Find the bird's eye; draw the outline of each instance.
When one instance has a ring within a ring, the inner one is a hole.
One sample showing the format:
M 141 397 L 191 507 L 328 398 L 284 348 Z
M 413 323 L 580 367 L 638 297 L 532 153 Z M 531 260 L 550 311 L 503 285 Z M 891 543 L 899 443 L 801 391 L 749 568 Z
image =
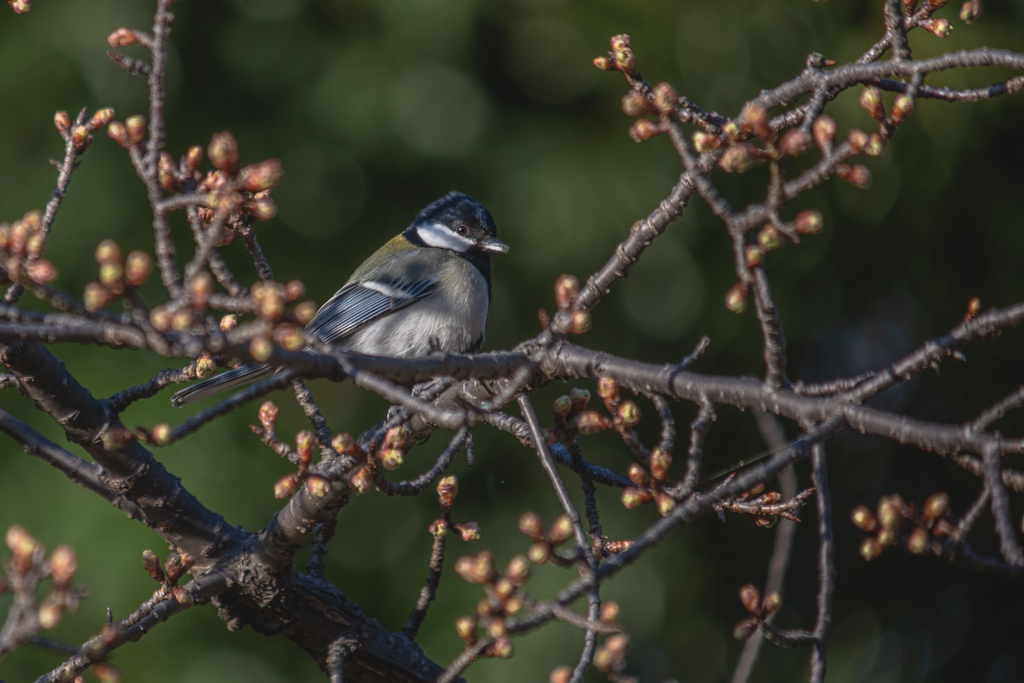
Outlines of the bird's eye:
M 468 227 L 462 224 L 455 225 L 456 232 L 461 236 L 466 236 L 469 231 Z

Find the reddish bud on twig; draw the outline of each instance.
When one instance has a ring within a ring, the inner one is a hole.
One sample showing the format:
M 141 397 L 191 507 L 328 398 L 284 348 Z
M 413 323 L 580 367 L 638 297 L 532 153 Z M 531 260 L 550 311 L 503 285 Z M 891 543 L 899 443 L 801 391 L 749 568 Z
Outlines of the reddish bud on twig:
M 305 487 L 308 494 L 315 498 L 323 498 L 327 496 L 330 489 L 329 482 L 325 478 L 313 475 L 305 479 Z
M 631 401 L 625 401 L 619 406 L 618 413 L 618 417 L 626 427 L 632 427 L 638 424 L 641 418 L 641 414 L 637 405 Z
M 637 463 L 630 463 L 627 471 L 629 479 L 639 487 L 646 487 L 648 483 L 647 473 L 641 465 Z
M 380 461 L 383 468 L 389 471 L 393 471 L 399 468 L 404 462 L 404 456 L 401 450 L 397 449 L 388 449 L 381 452 L 380 457 Z
M 851 513 L 851 520 L 855 526 L 864 531 L 871 533 L 877 530 L 879 526 L 877 520 L 871 510 L 865 506 L 861 505 L 853 509 Z
M 554 544 L 559 544 L 567 540 L 572 536 L 573 532 L 572 522 L 567 515 L 561 515 L 553 523 L 549 531 L 549 540 Z
M 94 254 L 96 262 L 100 264 L 109 263 L 120 263 L 122 259 L 122 252 L 117 242 L 111 239 L 107 239 L 100 242 Z
M 584 409 L 587 405 L 591 397 L 589 390 L 576 388 L 573 388 L 570 392 L 569 396 L 572 403 L 573 412 L 578 412 Z
M 607 601 L 601 605 L 599 620 L 605 623 L 613 623 L 618 618 L 620 611 L 618 603 L 614 601 Z
M 870 135 L 867 145 L 864 148 L 864 153 L 870 156 L 878 157 L 884 154 L 886 146 L 885 139 L 878 133 L 874 133 Z
M 762 604 L 762 608 L 765 613 L 770 614 L 777 612 L 781 607 L 781 596 L 776 592 L 771 592 L 766 595 Z
M 793 221 L 794 231 L 800 234 L 815 234 L 820 233 L 823 229 L 823 219 L 819 211 L 813 210 L 806 210 L 799 213 Z
M 745 310 L 747 290 L 743 283 L 738 282 L 725 294 L 725 305 L 728 310 L 734 313 L 740 314 Z
M 122 26 L 110 34 L 107 39 L 108 43 L 111 47 L 125 47 L 136 43 L 136 37 L 135 32 Z
M 213 357 L 208 354 L 205 354 L 197 360 L 196 367 L 196 374 L 198 378 L 205 379 L 211 377 L 215 374 L 217 366 Z
M 228 314 L 223 316 L 219 324 L 219 328 L 223 331 L 227 332 L 233 330 L 237 325 L 237 316 L 234 314 Z
M 914 554 L 922 554 L 927 550 L 929 538 L 927 530 L 922 527 L 916 527 L 908 537 L 907 546 L 908 551 Z
M 112 121 L 107 128 L 108 136 L 116 142 L 120 146 L 126 149 L 132 146 L 125 126 L 123 123 L 116 121 Z
M 644 97 L 639 91 L 632 89 L 622 98 L 622 110 L 626 115 L 634 117 L 652 113 L 655 111 L 654 107 L 651 102 Z
M 745 143 L 737 143 L 732 145 L 727 149 L 719 160 L 719 166 L 728 173 L 743 173 L 751 169 L 758 163 L 762 161 L 760 150 L 752 145 Z
M 244 189 L 253 192 L 260 192 L 272 189 L 279 183 L 283 174 L 281 163 L 279 159 L 271 159 L 245 167 L 239 172 L 239 181 Z
M 282 499 L 291 497 L 298 489 L 302 481 L 297 473 L 289 473 L 277 481 L 274 486 L 273 490 L 275 498 Z
M 43 284 L 56 280 L 58 276 L 58 272 L 55 266 L 50 262 L 44 259 L 40 259 L 28 263 L 26 270 L 28 276 L 34 283 Z
M 750 104 L 745 107 L 741 116 L 743 124 L 751 130 L 758 138 L 765 139 L 771 138 L 773 134 L 770 128 L 769 123 L 768 111 L 762 106 L 755 104 Z
M 801 129 L 791 129 L 784 134 L 781 141 L 781 148 L 784 154 L 791 157 L 796 157 L 801 155 L 810 149 L 812 139 L 810 134 Z
M 636 60 L 630 48 L 630 37 L 626 34 L 621 34 L 611 37 L 611 41 L 612 54 L 616 68 L 624 73 L 631 75 L 635 72 Z
M 764 252 L 760 246 L 756 245 L 747 245 L 744 250 L 745 264 L 747 268 L 754 268 L 763 262 Z
M 569 332 L 573 334 L 583 334 L 587 332 L 591 329 L 591 315 L 589 311 L 579 310 L 573 311 L 573 314 L 569 329 Z
M 930 18 L 921 21 L 920 26 L 937 36 L 941 38 L 947 37 L 952 32 L 952 26 L 950 22 L 943 18 Z
M 939 492 L 932 495 L 926 500 L 923 511 L 924 518 L 929 521 L 933 521 L 946 514 L 949 506 L 949 497 L 947 493 L 943 492 Z
M 739 640 L 746 640 L 757 630 L 758 626 L 755 620 L 747 619 L 736 625 L 732 634 L 734 639 Z
M 863 165 L 851 165 L 841 164 L 836 169 L 836 174 L 840 177 L 856 187 L 861 189 L 865 189 L 869 187 L 872 179 L 870 169 Z
M 159 182 L 162 188 L 168 191 L 176 191 L 178 188 L 177 166 L 168 152 L 162 151 L 159 158 L 158 175 Z
M 59 133 L 63 136 L 67 134 L 71 125 L 71 119 L 66 111 L 56 111 L 54 118 L 54 124 Z
M 589 435 L 608 430 L 613 429 L 613 423 L 611 419 L 594 411 L 585 411 L 578 415 L 575 422 L 577 430 L 583 435 Z
M 664 517 L 669 515 L 676 508 L 676 502 L 674 498 L 668 494 L 663 492 L 655 494 L 656 504 L 660 515 Z
M 472 617 L 464 616 L 456 620 L 455 625 L 458 636 L 462 640 L 468 645 L 472 645 L 475 641 L 475 633 L 476 625 L 475 621 Z
M 261 362 L 269 359 L 273 352 L 273 345 L 267 337 L 263 336 L 257 336 L 252 339 L 249 346 L 249 352 L 253 359 Z
M 5 543 L 12 553 L 12 561 L 16 570 L 21 573 L 27 572 L 32 566 L 36 550 L 39 546 L 39 542 L 30 535 L 22 526 L 12 525 L 5 534 Z
M 674 112 L 678 103 L 678 95 L 675 89 L 669 84 L 664 82 L 655 87 L 654 92 L 654 104 L 658 111 L 663 115 L 667 115 Z
M 356 455 L 357 450 L 355 441 L 351 435 L 347 433 L 339 433 L 334 436 L 331 442 L 331 446 L 339 455 L 352 456 Z
M 455 571 L 465 580 L 470 583 L 477 584 L 482 584 L 490 582 L 495 576 L 494 562 L 490 552 L 485 550 L 475 556 L 464 556 L 458 559 L 455 564 Z
M 481 536 L 481 531 L 479 525 L 475 522 L 468 522 L 470 523 L 455 524 L 454 526 L 455 530 L 459 533 L 462 540 L 466 542 L 474 542 L 479 540 Z
M 437 538 L 444 538 L 447 534 L 449 529 L 447 521 L 443 519 L 437 519 L 429 525 L 428 530 L 429 533 Z
M 306 325 L 313 320 L 318 309 L 315 303 L 311 301 L 306 301 L 296 306 L 293 310 L 293 314 L 296 320 L 302 324 Z
M 782 244 L 781 234 L 772 224 L 765 224 L 757 234 L 758 243 L 764 251 L 770 251 L 779 248 Z
M 693 144 L 697 152 L 702 153 L 711 151 L 721 146 L 725 141 L 719 136 L 708 133 L 698 131 L 693 134 Z
M 140 115 L 134 115 L 127 118 L 124 125 L 127 133 L 128 140 L 131 145 L 136 145 L 143 141 L 145 137 L 145 130 L 146 120 L 144 116 Z
M 593 62 L 594 66 L 603 71 L 613 71 L 617 70 L 615 63 L 611 58 L 604 56 L 594 57 Z
M 293 302 L 302 297 L 305 293 L 305 286 L 300 280 L 292 280 L 286 284 L 285 289 L 287 299 L 289 302 Z
M 656 481 L 664 481 L 671 466 L 672 462 L 672 455 L 658 447 L 656 447 L 650 452 L 649 463 L 649 467 L 651 475 Z
M 756 586 L 752 584 L 747 584 L 742 586 L 739 592 L 740 600 L 744 607 L 748 612 L 755 613 L 759 612 L 760 600 L 760 593 Z
M 172 427 L 167 423 L 157 423 L 152 429 L 150 433 L 150 439 L 155 445 L 164 446 L 171 442 L 172 432 Z
M 529 577 L 530 573 L 529 559 L 524 555 L 521 554 L 513 556 L 511 559 L 505 571 L 505 575 L 514 586 L 523 586 Z
M 459 490 L 456 476 L 449 476 L 441 479 L 438 483 L 437 490 L 439 497 L 439 503 L 443 509 L 450 509 Z
M 814 122 L 812 128 L 815 141 L 822 152 L 826 152 L 830 149 L 836 135 L 837 127 L 835 121 L 826 115 L 820 115 Z
M 300 467 L 305 468 L 311 460 L 314 452 L 319 445 L 317 438 L 311 430 L 301 430 L 295 435 L 296 451 L 299 457 Z
M 551 671 L 549 678 L 549 683 L 569 683 L 573 672 L 572 668 L 565 666 L 561 666 Z
M 564 395 L 555 400 L 553 410 L 555 417 L 560 420 L 565 418 L 569 413 L 571 411 L 572 405 L 570 398 Z
M 621 494 L 621 501 L 624 507 L 628 509 L 633 509 L 649 502 L 654 498 L 648 490 L 632 487 L 626 487 Z
M 881 122 L 885 120 L 885 111 L 882 98 L 882 94 L 881 89 L 871 86 L 864 89 L 859 100 L 861 106 L 877 121 Z
M 114 112 L 114 108 L 103 108 L 96 111 L 87 123 L 86 126 L 91 132 L 109 124 L 113 120 Z
M 869 141 L 869 136 L 865 131 L 858 129 L 853 129 L 849 132 L 847 140 L 854 154 L 860 154 L 863 152 Z
M 910 97 L 906 95 L 898 95 L 894 102 L 890 120 L 891 124 L 898 125 L 905 121 L 914 111 L 915 107 L 914 100 Z
M 528 550 L 528 557 L 531 562 L 538 564 L 545 564 L 550 558 L 551 551 L 549 545 L 545 542 L 543 543 L 534 543 Z
M 619 397 L 619 390 L 617 382 L 613 378 L 605 377 L 599 377 L 597 383 L 597 394 L 603 401 L 617 401 Z
M 981 14 L 984 6 L 982 0 L 966 0 L 963 4 L 959 16 L 960 19 L 967 24 L 973 23 Z
M 217 169 L 232 174 L 237 167 L 239 159 L 239 148 L 236 140 L 230 131 L 223 131 L 213 135 L 207 151 L 211 164 Z
M 658 124 L 648 119 L 639 119 L 629 128 L 629 134 L 632 139 L 637 142 L 642 142 L 665 132 L 664 128 Z
M 258 413 L 258 418 L 264 430 L 269 434 L 273 434 L 276 426 L 276 421 L 279 414 L 279 408 L 272 401 L 268 400 L 261 404 Z
M 37 616 L 40 628 L 46 630 L 55 628 L 59 623 L 63 614 L 63 605 L 59 602 L 51 595 L 42 603 L 38 610 Z
M 170 329 L 173 323 L 173 314 L 164 306 L 157 306 L 152 309 L 150 313 L 150 319 L 151 323 L 157 331 L 164 332 Z
M 373 484 L 373 477 L 371 469 L 366 465 L 355 472 L 349 480 L 350 484 L 357 495 L 363 495 L 371 489 Z
M 579 281 L 574 275 L 562 275 L 556 280 L 555 287 L 555 302 L 559 310 L 566 310 L 571 308 L 580 290 L 580 285 Z
M 110 451 L 115 451 L 125 447 L 129 443 L 135 440 L 135 435 L 129 430 L 123 427 L 112 427 L 103 433 L 101 440 L 104 449 Z
M 534 541 L 544 539 L 544 534 L 543 523 L 539 515 L 533 511 L 528 511 L 521 516 L 518 523 L 518 527 L 519 531 Z
M 172 326 L 175 331 L 182 332 L 188 331 L 192 326 L 194 322 L 194 316 L 192 311 L 187 308 L 181 308 L 174 312 L 172 319 Z
M 878 520 L 882 527 L 891 529 L 897 525 L 902 519 L 905 505 L 902 499 L 897 493 L 893 495 L 883 497 L 879 502 L 877 510 L 877 514 Z
M 125 279 L 128 285 L 132 287 L 140 287 L 147 281 L 152 271 L 153 263 L 151 257 L 145 252 L 136 250 L 129 253 L 125 265 Z

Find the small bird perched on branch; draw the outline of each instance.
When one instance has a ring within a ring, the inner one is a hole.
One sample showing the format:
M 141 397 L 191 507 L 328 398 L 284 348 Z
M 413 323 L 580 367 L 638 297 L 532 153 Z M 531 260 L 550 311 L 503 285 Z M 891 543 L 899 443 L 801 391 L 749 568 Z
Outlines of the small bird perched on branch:
M 371 355 L 408 358 L 424 356 L 434 351 L 461 353 L 477 350 L 484 340 L 491 296 L 490 254 L 508 252 L 508 246 L 496 238 L 496 226 L 488 210 L 478 201 L 460 192 L 452 192 L 424 208 L 408 228 L 379 249 L 354 271 L 347 283 L 324 304 L 304 330 L 309 334 L 340 349 Z M 234 369 L 174 393 L 171 403 L 180 407 L 216 393 L 237 387 L 274 373 L 273 367 L 253 364 Z

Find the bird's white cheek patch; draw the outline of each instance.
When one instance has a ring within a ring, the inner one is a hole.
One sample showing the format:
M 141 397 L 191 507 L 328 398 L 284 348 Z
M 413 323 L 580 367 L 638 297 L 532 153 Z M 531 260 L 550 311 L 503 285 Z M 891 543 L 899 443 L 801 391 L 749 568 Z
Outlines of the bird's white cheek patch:
M 418 236 L 422 239 L 425 244 L 432 247 L 449 249 L 458 252 L 464 252 L 473 246 L 473 242 L 453 232 L 445 225 L 438 223 L 430 223 L 416 227 Z

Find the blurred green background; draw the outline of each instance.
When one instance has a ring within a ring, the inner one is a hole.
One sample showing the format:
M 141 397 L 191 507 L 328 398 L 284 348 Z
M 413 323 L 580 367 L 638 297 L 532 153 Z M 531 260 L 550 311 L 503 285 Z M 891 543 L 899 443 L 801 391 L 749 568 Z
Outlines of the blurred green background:
M 797 74 L 812 49 L 842 63 L 858 55 L 882 33 L 881 2 L 841 1 L 503 0 L 186 0 L 176 5 L 168 83 L 168 149 L 176 155 L 225 128 L 236 133 L 245 163 L 280 156 L 287 174 L 276 192 L 280 216 L 257 227 L 278 279 L 302 278 L 315 301 L 324 302 L 374 248 L 404 227 L 422 206 L 453 188 L 470 193 L 488 205 L 511 252 L 496 260 L 488 349 L 507 348 L 538 331 L 537 307 L 552 307 L 552 282 L 563 272 L 585 277 L 602 265 L 633 222 L 649 213 L 677 179 L 681 167 L 666 138 L 632 143 L 619 104 L 625 81 L 589 65 L 613 33 L 631 33 L 641 70 L 654 84 L 665 79 L 702 106 L 733 116 L 744 100 Z M 813 206 L 825 215 L 826 231 L 769 255 L 768 266 L 787 333 L 791 379 L 822 380 L 878 368 L 956 324 L 974 295 L 988 308 L 1024 300 L 1024 95 L 969 106 L 923 101 L 882 158 L 868 160 L 875 184 L 861 192 L 837 180 L 801 198 L 785 215 Z M 849 509 L 895 491 L 919 505 L 934 490 L 949 490 L 955 515 L 966 509 L 980 484 L 940 458 L 877 439 L 845 434 L 830 445 L 839 569 L 828 681 L 1018 681 L 1024 679 L 1022 585 L 894 550 L 868 565 L 856 553 L 862 535 L 846 521 Z M 151 20 L 150 0 L 38 0 L 30 15 L 0 14 L 0 221 L 46 204 L 63 144 L 50 123 L 54 110 L 114 106 L 119 119 L 145 110 L 145 82 L 120 70 L 105 55 L 107 34 L 121 26 L 145 28 Z M 633 641 L 631 667 L 645 683 L 727 681 L 741 648 L 729 635 L 743 613 L 735 592 L 746 581 L 762 584 L 774 534 L 736 516 L 723 525 L 709 516 L 678 532 L 605 588 L 604 597 L 619 600 Z M 706 333 L 713 343 L 695 369 L 709 374 L 762 374 L 761 339 L 753 312 L 733 316 L 721 303 L 735 276 L 724 228 L 697 199 L 594 314 L 594 328 L 580 343 L 655 362 L 678 361 Z M 106 606 L 122 618 L 154 590 L 139 561 L 144 548 L 166 553 L 157 537 L 5 440 L 0 440 L 0 529 L 18 522 L 50 546 L 70 542 L 80 554 L 79 580 L 92 595 L 51 634 L 78 643 L 101 627 Z M 371 616 L 393 631 L 402 627 L 425 576 L 437 498 L 391 499 L 371 493 L 343 510 L 327 576 Z M 180 614 L 113 658 L 127 681 L 232 682 L 320 681 L 325 677 L 291 642 L 246 631 L 229 633 L 210 606 Z M 100 135 L 75 174 L 47 253 L 60 269 L 59 286 L 77 293 L 97 275 L 91 252 L 102 238 L 115 237 L 125 249 L 153 249 L 145 195 L 122 149 Z M 248 432 L 255 404 L 157 455 L 203 503 L 250 530 L 261 528 L 279 506 L 270 488 L 290 468 Z M 462 486 L 454 518 L 480 522 L 484 539 L 473 548 L 452 540 L 447 560 L 487 547 L 501 564 L 528 547 L 515 522 L 529 508 L 552 520 L 559 507 L 533 455 L 507 436 L 477 428 L 477 465 L 454 464 Z M 1018 386 L 1024 377 L 1019 329 L 968 350 L 968 364 L 951 361 L 878 400 L 878 405 L 932 420 L 963 421 Z M 514 660 L 480 662 L 467 671 L 471 682 L 545 681 L 552 667 L 575 662 L 583 635 L 562 624 L 517 640 Z M 53 349 L 96 396 L 107 396 L 175 364 L 152 354 L 60 346 Z M 920 32 L 910 41 L 918 56 L 988 45 L 1024 52 L 1024 1 L 992 2 L 979 22 L 965 27 L 945 8 L 956 29 L 945 41 Z M 429 656 L 445 664 L 461 650 L 452 621 L 473 610 L 480 592 L 448 573 L 419 638 Z M 813 623 L 815 529 L 813 507 L 804 512 L 779 624 L 807 628 Z M 358 433 L 384 415 L 385 403 L 350 386 L 312 383 L 333 429 Z M 724 407 L 708 440 L 706 472 L 763 450 L 750 415 Z M 807 652 L 765 647 L 753 681 L 792 681 L 806 678 Z M 603 491 L 603 524 L 611 538 L 629 538 L 656 520 L 650 507 L 626 514 L 613 492 Z M 0 678 L 29 681 L 60 663 L 57 656 L 23 647 L 0 665 Z M 735 206 L 763 198 L 766 174 L 760 168 L 744 176 L 714 176 Z M 124 414 L 128 425 L 183 421 L 189 413 L 169 407 L 169 390 Z M 585 440 L 586 456 L 623 472 L 628 459 L 622 446 L 600 435 Z M 828 108 L 841 130 L 872 125 L 852 90 Z M 52 422 L 9 389 L 0 405 L 63 444 Z M 964 87 L 990 84 L 1010 74 L 989 70 L 940 74 L 927 82 Z M 539 598 L 551 597 L 575 573 L 541 567 L 528 587 Z M 406 461 L 403 477 L 424 470 L 445 439 L 438 435 Z M 281 392 L 281 436 L 306 426 L 293 400 Z M 238 242 L 221 251 L 245 283 L 257 277 Z M 978 526 L 977 547 L 998 552 L 987 515 Z M 543 415 L 563 387 L 550 387 L 536 394 Z M 181 260 L 190 256 L 187 227 L 176 217 Z M 1021 434 L 1020 413 L 997 425 L 1006 433 Z M 681 426 L 693 418 L 692 405 L 674 408 Z M 154 281 L 144 292 L 152 305 L 162 300 Z M 641 425 L 649 442 L 657 427 L 649 417 Z

